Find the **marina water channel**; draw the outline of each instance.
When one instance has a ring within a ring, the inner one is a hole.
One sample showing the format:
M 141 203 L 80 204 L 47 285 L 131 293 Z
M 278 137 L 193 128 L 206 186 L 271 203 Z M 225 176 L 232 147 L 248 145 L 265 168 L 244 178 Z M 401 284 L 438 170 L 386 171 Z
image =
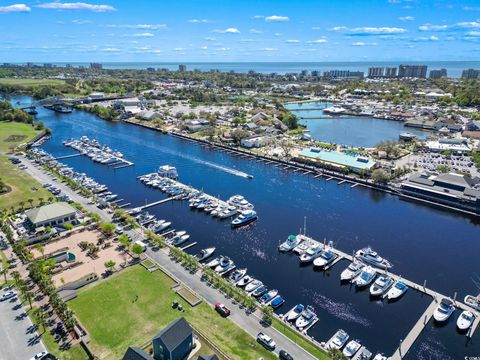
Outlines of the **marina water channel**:
M 222 152 L 207 149 L 197 144 L 125 123 L 105 121 L 89 113 L 78 111 L 63 115 L 37 106 L 39 120 L 52 129 L 53 136 L 41 146 L 55 157 L 76 153 L 73 149 L 64 146 L 61 141 L 85 135 L 122 153 L 136 165 L 117 170 L 92 161 L 84 156 L 68 158 L 61 161 L 106 185 L 133 207 L 163 199 L 166 195 L 141 183 L 136 177 L 154 171 L 161 165 L 169 164 L 177 167 L 180 181 L 224 200 L 235 194 L 241 194 L 254 204 L 259 217 L 257 222 L 239 229 L 232 229 L 228 220 L 219 220 L 199 211 L 191 210 L 186 201 L 171 201 L 149 209 L 157 218 L 170 220 L 176 229 L 186 230 L 198 245 L 188 250 L 195 254 L 201 247 L 216 246 L 218 254 L 228 255 L 240 267 L 248 267 L 248 273 L 263 281 L 268 287 L 278 289 L 287 302 L 276 312 L 284 313 L 297 303 L 313 306 L 320 320 L 308 333 L 319 341 L 326 341 L 340 328 L 346 330 L 352 339 L 357 339 L 374 353 L 392 354 L 431 302 L 431 298 L 410 289 L 398 302 L 389 303 L 385 300 L 371 300 L 367 289 L 359 292 L 353 286 L 340 284 L 340 273 L 349 263 L 343 259 L 326 272 L 314 271 L 312 265 L 301 266 L 297 255 L 279 253 L 276 246 L 290 234 L 298 234 L 307 217 L 307 235 L 321 241 L 325 239 L 347 253 L 369 245 L 394 264 L 392 272 L 421 284 L 427 279 L 427 286 L 439 292 L 462 300 L 467 293 L 477 295 L 478 291 L 471 279 L 478 270 L 480 247 L 480 221 L 457 214 L 401 200 L 396 197 L 368 189 L 316 178 Z M 455 359 L 480 355 L 479 332 L 470 340 L 456 331 L 455 322 L 461 311 L 457 310 L 446 325 L 439 327 L 431 320 L 406 357 L 410 359 Z M 239 170 L 255 176 L 251 180 L 223 171 L 222 167 Z M 13 101 L 17 106 L 29 106 L 31 99 L 17 96 Z M 212 162 L 220 167 L 207 166 Z

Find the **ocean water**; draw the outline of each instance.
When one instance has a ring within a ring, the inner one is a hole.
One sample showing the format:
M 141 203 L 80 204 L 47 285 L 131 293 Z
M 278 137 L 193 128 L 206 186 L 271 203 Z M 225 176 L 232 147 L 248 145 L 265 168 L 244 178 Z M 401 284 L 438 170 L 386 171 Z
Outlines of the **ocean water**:
M 106 62 L 102 63 L 105 69 L 128 69 L 165 68 L 171 70 L 178 70 L 178 64 L 185 64 L 188 70 L 192 70 L 196 69 L 203 71 L 218 70 L 224 72 L 233 71 L 243 73 L 253 70 L 259 73 L 275 73 L 279 74 L 292 73 L 298 73 L 303 70 L 314 71 L 343 70 L 362 71 L 368 74 L 368 68 L 373 66 L 390 67 L 397 67 L 401 64 L 424 64 L 428 66 L 428 70 L 446 68 L 448 72 L 448 77 L 461 77 L 462 70 L 470 68 L 480 69 L 480 61 L 427 61 L 423 62 L 407 61 L 393 61 L 391 62 L 188 62 L 184 63 L 176 62 Z M 75 66 L 89 66 L 89 63 L 69 63 Z M 59 62 L 54 64 L 64 66 L 66 63 Z
M 328 340 L 340 327 L 374 352 L 392 353 L 432 300 L 410 289 L 398 302 L 390 303 L 369 298 L 368 290 L 359 291 L 351 286 L 340 283 L 339 275 L 348 263 L 342 260 L 329 271 L 314 271 L 311 265 L 301 267 L 297 256 L 279 253 L 276 246 L 289 235 L 298 233 L 307 217 L 307 234 L 319 240 L 333 241 L 336 247 L 348 253 L 365 246 L 370 245 L 394 264 L 393 272 L 420 283 L 427 279 L 427 286 L 451 297 L 456 291 L 459 301 L 467 294 L 476 294 L 478 290 L 470 279 L 478 271 L 479 237 L 480 221 L 476 219 L 414 203 L 380 192 L 302 175 L 225 153 L 207 149 L 199 145 L 129 124 L 103 121 L 91 113 L 75 111 L 71 114 L 59 114 L 39 107 L 38 118 L 54 131 L 52 137 L 42 147 L 56 157 L 76 153 L 62 144 L 65 139 L 85 135 L 122 152 L 135 166 L 118 170 L 96 163 L 83 156 L 62 160 L 67 164 L 105 184 L 133 207 L 165 198 L 164 193 L 143 185 L 136 177 L 153 171 L 163 164 L 176 165 L 182 182 L 224 199 L 240 193 L 254 204 L 259 217 L 257 222 L 239 229 L 232 229 L 228 221 L 218 220 L 202 212 L 190 210 L 187 202 L 173 201 L 149 209 L 157 218 L 172 221 L 175 229 L 186 229 L 199 244 L 189 250 L 193 253 L 204 247 L 216 246 L 218 254 L 228 255 L 240 267 L 247 267 L 249 273 L 263 281 L 270 288 L 277 288 L 287 301 L 277 312 L 285 313 L 297 303 L 314 306 L 321 321 L 308 332 L 319 341 Z M 470 342 L 455 330 L 455 322 L 460 312 L 456 311 L 446 326 L 438 327 L 431 322 L 406 359 L 457 359 L 480 354 L 479 333 Z M 254 176 L 252 180 L 233 175 L 205 162 L 245 172 Z M 29 105 L 29 98 L 18 98 L 23 106 Z

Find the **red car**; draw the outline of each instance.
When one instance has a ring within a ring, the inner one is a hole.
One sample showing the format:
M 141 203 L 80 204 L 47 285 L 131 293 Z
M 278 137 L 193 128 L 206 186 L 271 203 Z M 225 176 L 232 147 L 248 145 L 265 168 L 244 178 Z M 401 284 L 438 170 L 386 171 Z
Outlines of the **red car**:
M 230 314 L 231 313 L 229 309 L 223 304 L 218 302 L 218 303 L 215 304 L 215 310 L 223 317 L 228 317 Z

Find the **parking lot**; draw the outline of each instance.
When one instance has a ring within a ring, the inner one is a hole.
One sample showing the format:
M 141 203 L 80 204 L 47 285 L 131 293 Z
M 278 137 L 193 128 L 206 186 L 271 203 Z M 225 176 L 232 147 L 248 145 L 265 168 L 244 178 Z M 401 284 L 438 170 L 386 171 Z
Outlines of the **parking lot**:
M 28 360 L 39 352 L 45 351 L 45 347 L 41 341 L 36 330 L 31 321 L 25 312 L 26 310 L 20 303 L 17 297 L 0 302 L 0 335 L 0 360 Z M 6 290 L 0 290 L 0 295 L 4 294 Z

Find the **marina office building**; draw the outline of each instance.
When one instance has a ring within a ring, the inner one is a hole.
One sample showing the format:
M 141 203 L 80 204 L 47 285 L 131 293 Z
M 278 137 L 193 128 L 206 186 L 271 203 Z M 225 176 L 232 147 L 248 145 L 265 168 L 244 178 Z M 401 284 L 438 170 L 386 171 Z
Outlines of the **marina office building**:
M 454 173 L 449 173 L 436 175 L 427 173 L 420 174 L 418 173 L 413 175 L 407 180 L 401 183 L 401 192 L 405 194 L 425 199 L 431 201 L 473 212 L 479 214 L 480 212 L 480 179 Z

